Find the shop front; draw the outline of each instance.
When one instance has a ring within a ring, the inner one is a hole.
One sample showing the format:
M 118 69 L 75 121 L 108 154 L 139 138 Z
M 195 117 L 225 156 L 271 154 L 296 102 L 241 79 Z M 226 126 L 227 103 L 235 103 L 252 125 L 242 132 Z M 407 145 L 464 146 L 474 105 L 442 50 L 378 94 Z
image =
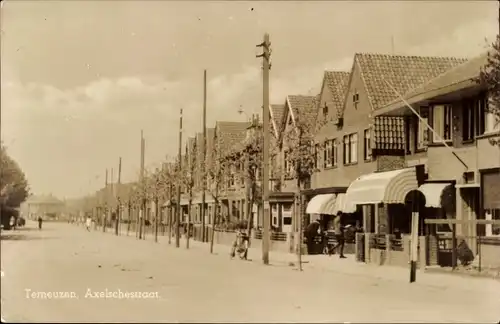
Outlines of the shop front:
M 308 248 L 308 254 L 318 254 L 323 253 L 326 238 L 324 234 L 327 230 L 333 230 L 333 223 L 334 219 L 339 212 L 342 212 L 345 194 L 343 193 L 327 193 L 325 194 L 319 194 L 313 197 L 308 203 L 306 209 L 306 213 L 309 217 L 310 222 L 305 229 L 305 236 Z M 346 253 L 350 252 L 354 249 L 346 248 Z
M 409 245 L 412 211 L 421 208 L 414 208 L 421 203 L 412 197 L 421 197 L 422 194 L 415 195 L 414 193 L 419 193 L 416 172 L 415 168 L 407 168 L 392 171 L 371 173 L 360 177 L 353 181 L 347 190 L 344 200 L 343 212 L 354 213 L 360 206 L 362 211 L 362 223 L 364 235 L 357 235 L 356 245 L 363 247 L 356 250 L 358 260 L 377 264 L 404 265 L 408 264 L 410 252 Z M 425 248 L 420 250 L 424 252 Z

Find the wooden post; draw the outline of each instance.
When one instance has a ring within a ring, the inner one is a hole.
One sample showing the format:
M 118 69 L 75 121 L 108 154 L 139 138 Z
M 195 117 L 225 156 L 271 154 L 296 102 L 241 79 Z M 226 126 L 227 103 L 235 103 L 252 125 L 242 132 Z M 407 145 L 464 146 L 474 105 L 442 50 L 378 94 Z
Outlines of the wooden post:
M 455 270 L 457 263 L 457 247 L 456 230 L 457 228 L 456 223 L 453 223 L 452 226 L 452 269 Z
M 411 232 L 411 238 L 410 261 L 410 283 L 416 282 L 416 275 L 418 255 L 418 243 L 419 239 L 418 235 L 419 223 L 419 213 L 413 210 L 412 214 L 411 225 L 412 225 Z
M 177 203 L 176 208 L 177 206 L 176 220 L 175 233 L 176 231 L 175 244 L 176 248 L 180 248 L 180 235 L 181 207 L 180 203 L 181 197 L 181 188 L 180 184 L 178 184 L 177 189 Z M 180 111 L 179 132 L 179 136 L 178 159 L 178 172 L 180 173 L 182 169 L 182 115 L 183 111 L 181 107 Z
M 119 193 L 121 181 L 121 176 L 122 160 L 120 156 L 119 158 L 118 176 L 117 185 L 118 185 L 117 202 L 116 216 L 115 223 L 115 235 L 119 236 L 119 226 L 120 222 L 121 206 L 120 195 Z
M 207 70 L 204 70 L 204 81 L 203 116 L 203 126 L 202 161 L 201 165 L 202 171 L 202 201 L 201 214 L 202 242 L 206 242 L 205 234 L 205 230 L 206 224 L 205 226 L 206 204 L 206 178 L 207 180 L 206 173 L 206 159 L 207 149 L 206 144 L 207 146 L 206 121 L 207 97 Z
M 269 34 L 265 33 L 263 43 L 256 46 L 263 47 L 264 53 L 258 56 L 263 58 L 263 136 L 263 177 L 262 184 L 263 206 L 263 222 L 262 245 L 262 259 L 264 264 L 269 264 L 270 234 L 270 214 L 269 191 L 269 135 L 268 128 L 269 130 L 270 117 L 269 106 L 270 108 L 269 97 L 269 81 L 270 59 L 270 47 Z

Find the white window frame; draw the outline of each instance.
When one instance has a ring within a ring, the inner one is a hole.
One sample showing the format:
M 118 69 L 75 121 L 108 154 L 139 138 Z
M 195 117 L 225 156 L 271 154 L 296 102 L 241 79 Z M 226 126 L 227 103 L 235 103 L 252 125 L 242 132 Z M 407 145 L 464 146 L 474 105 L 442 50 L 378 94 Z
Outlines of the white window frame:
M 343 138 L 344 160 L 344 165 L 346 165 L 353 164 L 358 162 L 358 133 L 352 133 L 347 135 L 346 134 Z
M 452 141 L 453 126 L 452 105 L 448 104 L 444 105 L 434 105 L 432 108 L 432 126 L 434 130 L 439 136 L 439 137 L 433 132 L 433 143 L 442 143 L 442 141 Z M 448 128 L 448 134 L 446 134 L 446 128 Z
M 500 209 L 492 209 L 490 210 L 485 210 L 485 220 L 494 220 L 492 219 L 500 220 Z M 485 234 L 488 237 L 498 237 L 500 236 L 500 232 L 499 230 L 499 234 L 493 234 L 493 224 L 486 224 L 485 229 L 486 229 Z M 498 227 L 498 224 L 494 226 Z
M 329 168 L 333 166 L 332 161 L 332 155 L 333 153 L 332 148 L 333 150 L 332 140 L 326 140 L 324 143 L 324 159 L 323 164 L 324 168 Z
M 338 141 L 337 139 L 333 139 L 332 144 L 332 164 L 335 168 L 338 164 Z
M 371 161 L 372 159 L 371 137 L 371 130 L 369 129 L 365 129 L 364 132 L 364 160 L 367 161 Z
M 351 157 L 350 163 L 357 163 L 358 161 L 358 133 L 354 133 L 349 135 L 349 141 L 350 155 L 350 159 Z
M 428 147 L 429 139 L 429 132 L 428 128 L 429 120 L 429 108 L 427 107 L 421 107 L 419 111 L 420 116 L 425 122 L 425 123 L 421 121 L 418 117 L 416 133 L 416 149 L 419 150 L 424 150 Z

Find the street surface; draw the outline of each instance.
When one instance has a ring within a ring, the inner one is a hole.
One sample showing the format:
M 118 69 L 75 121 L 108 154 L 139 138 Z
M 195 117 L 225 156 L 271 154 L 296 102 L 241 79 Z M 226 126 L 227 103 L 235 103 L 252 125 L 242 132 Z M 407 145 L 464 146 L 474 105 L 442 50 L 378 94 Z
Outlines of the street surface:
M 147 240 L 137 240 L 134 233 L 117 237 L 110 232 L 95 231 L 87 232 L 84 227 L 58 223 L 45 223 L 42 231 L 37 231 L 35 223 L 28 222 L 26 228 L 2 233 L 1 250 L 1 270 L 5 273 L 1 280 L 1 310 L 3 319 L 9 322 L 279 322 L 442 322 L 497 323 L 500 319 L 500 282 L 491 279 L 459 277 L 439 274 L 418 274 L 417 283 L 409 284 L 407 270 L 388 267 L 369 267 L 358 264 L 349 259 L 343 260 L 333 257 L 308 257 L 302 273 L 289 264 L 294 256 L 271 253 L 272 266 L 261 265 L 259 251 L 250 250 L 253 261 L 230 260 L 228 246 L 216 246 L 216 255 L 210 255 L 208 245 L 191 241 L 191 250 L 185 250 L 185 242 L 181 239 L 181 248 L 177 249 L 164 237 L 156 244 L 149 233 Z

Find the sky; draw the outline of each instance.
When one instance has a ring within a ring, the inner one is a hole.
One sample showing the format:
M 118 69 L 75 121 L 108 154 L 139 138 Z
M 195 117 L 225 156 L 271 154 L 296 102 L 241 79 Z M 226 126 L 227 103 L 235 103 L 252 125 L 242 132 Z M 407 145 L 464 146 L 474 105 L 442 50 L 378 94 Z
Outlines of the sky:
M 22 166 L 34 194 L 53 194 L 61 198 L 77 197 L 91 193 L 104 185 L 105 170 L 114 168 L 113 179 L 117 180 L 118 158 L 122 157 L 122 182 L 134 181 L 138 175 L 140 156 L 140 131 L 144 131 L 146 142 L 146 168 L 153 168 L 177 153 L 179 110 L 184 109 L 183 139 L 202 131 L 203 69 L 207 69 L 207 127 L 213 127 L 216 121 L 245 121 L 262 106 L 261 61 L 255 57 L 260 51 L 255 45 L 261 42 L 265 32 L 269 32 L 272 45 L 271 103 L 285 103 L 285 96 L 295 94 L 314 95 L 319 93 L 324 70 L 350 71 L 354 54 L 358 52 L 409 55 L 472 57 L 482 53 L 498 31 L 498 3 L 494 1 L 366 1 L 275 1 L 236 1 L 50 1 L 2 0 L 1 19 L 1 137 L 9 153 Z

